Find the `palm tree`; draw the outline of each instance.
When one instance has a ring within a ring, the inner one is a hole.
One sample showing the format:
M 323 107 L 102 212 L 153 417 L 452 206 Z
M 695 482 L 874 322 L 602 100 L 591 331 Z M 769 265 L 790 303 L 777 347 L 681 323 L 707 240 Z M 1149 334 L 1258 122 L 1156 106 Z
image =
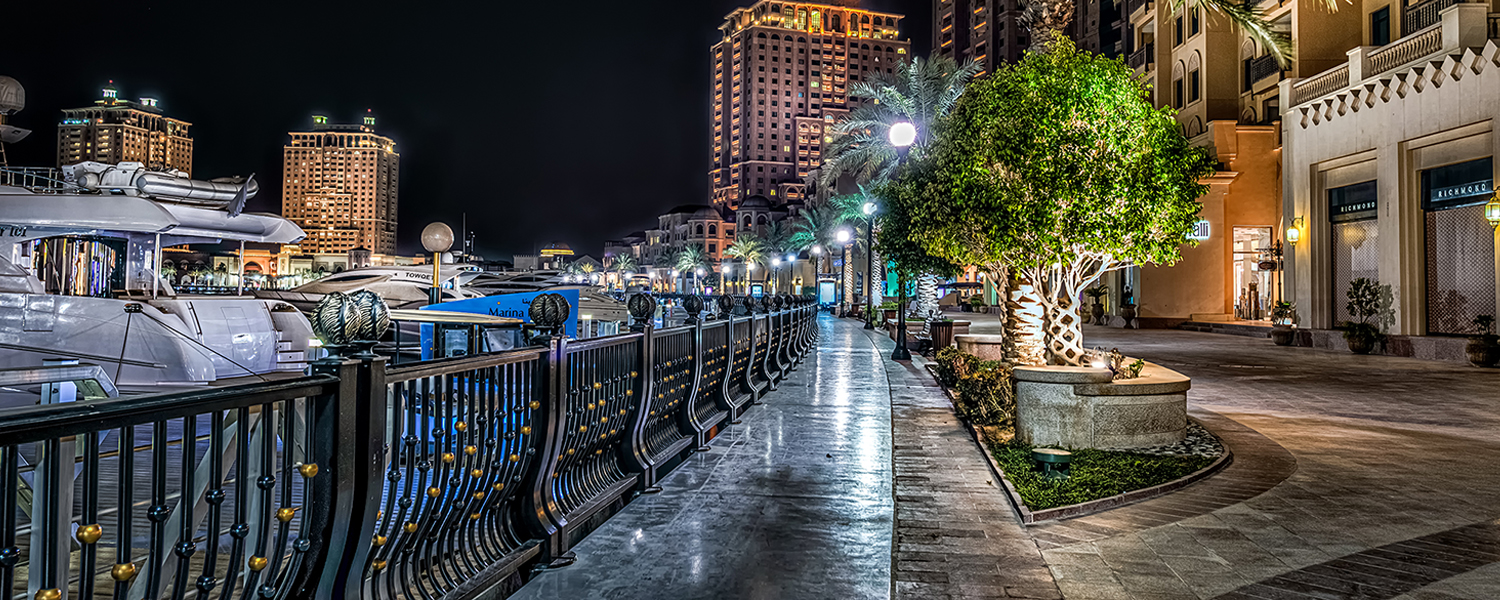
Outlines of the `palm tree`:
M 633 256 L 628 254 L 620 254 L 609 259 L 608 270 L 619 274 L 621 289 L 626 289 L 629 283 L 625 278 L 625 273 L 631 272 L 635 270 L 637 266 L 636 262 Z
M 1293 51 L 1291 38 L 1287 33 L 1274 30 L 1264 10 L 1258 8 L 1258 3 L 1239 0 L 1170 0 L 1172 13 L 1185 13 L 1189 8 L 1200 7 L 1224 15 L 1232 24 L 1237 25 L 1259 44 L 1268 49 L 1284 69 L 1289 66 Z M 1076 0 L 1027 0 L 1021 20 L 1032 33 L 1032 52 L 1042 52 L 1056 35 L 1061 35 L 1074 16 Z M 1321 0 L 1328 12 L 1336 12 L 1339 8 L 1339 0 Z
M 693 245 L 688 245 L 676 252 L 676 260 L 675 267 L 685 279 L 689 273 L 694 273 L 696 283 L 696 270 L 703 267 L 706 267 L 708 263 L 707 256 L 701 246 L 695 244 Z
M 764 264 L 767 252 L 764 243 L 754 233 L 740 236 L 724 250 L 724 255 L 733 258 L 737 258 L 746 266 L 745 273 L 746 286 L 749 285 L 750 277 L 748 266 L 754 264 Z
M 948 57 L 921 58 L 915 56 L 911 61 L 901 64 L 893 74 L 878 74 L 871 80 L 852 83 L 848 95 L 873 100 L 848 113 L 828 130 L 835 139 L 826 149 L 819 176 L 822 189 L 832 190 L 840 177 L 850 173 L 861 183 L 876 183 L 889 179 L 908 154 L 920 155 L 932 140 L 932 130 L 951 113 L 971 80 L 984 69 L 982 62 L 970 60 L 960 65 Z M 889 140 L 890 127 L 903 122 L 914 125 L 918 133 L 917 140 L 908 151 L 895 147 Z
M 793 231 L 789 239 L 789 247 L 799 250 L 821 247 L 827 249 L 838 224 L 836 216 L 830 207 L 825 203 L 814 203 L 801 211 L 793 226 Z M 822 273 L 821 265 L 815 265 L 815 273 Z

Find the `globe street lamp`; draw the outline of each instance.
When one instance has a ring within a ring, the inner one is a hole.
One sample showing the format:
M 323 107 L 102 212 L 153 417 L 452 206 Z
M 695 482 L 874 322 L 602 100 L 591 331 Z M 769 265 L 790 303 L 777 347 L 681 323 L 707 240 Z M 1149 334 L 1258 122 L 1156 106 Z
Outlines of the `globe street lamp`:
M 729 284 L 732 274 L 732 264 L 726 261 L 721 268 L 721 279 L 723 282 L 726 292 L 732 291 Z
M 836 240 L 839 246 L 841 263 L 839 278 L 839 287 L 837 295 L 836 308 L 836 314 L 842 317 L 845 313 L 843 305 L 846 299 L 844 293 L 847 282 L 845 274 L 848 270 L 847 265 L 848 261 L 847 252 L 848 245 L 853 236 L 851 232 L 846 228 L 840 228 L 836 233 Z
M 915 143 L 918 133 L 915 125 L 909 122 L 899 122 L 892 125 L 889 131 L 888 137 L 891 144 L 898 148 L 905 148 L 909 147 Z
M 701 283 L 700 279 L 705 275 L 705 271 L 701 266 L 694 271 L 696 276 L 694 280 L 695 286 L 696 287 L 701 289 Z
M 421 235 L 421 239 L 424 249 L 432 253 L 433 261 L 433 276 L 432 285 L 429 291 L 429 304 L 438 304 L 442 302 L 440 287 L 441 283 L 440 272 L 441 254 L 449 250 L 454 242 L 454 234 L 449 226 L 440 222 L 434 222 L 425 227 Z

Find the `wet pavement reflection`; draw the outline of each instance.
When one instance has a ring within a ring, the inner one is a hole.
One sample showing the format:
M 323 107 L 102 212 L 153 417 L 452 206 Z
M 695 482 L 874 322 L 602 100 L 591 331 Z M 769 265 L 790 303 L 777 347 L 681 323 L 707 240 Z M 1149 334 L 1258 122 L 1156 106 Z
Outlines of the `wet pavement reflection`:
M 712 451 L 696 453 L 663 483 L 664 492 L 639 497 L 576 547 L 578 561 L 570 567 L 543 573 L 511 598 L 522 599 L 845 599 L 889 598 L 891 581 L 892 490 L 890 392 L 881 356 L 856 323 L 820 317 L 820 341 L 801 366 L 728 431 L 712 442 Z

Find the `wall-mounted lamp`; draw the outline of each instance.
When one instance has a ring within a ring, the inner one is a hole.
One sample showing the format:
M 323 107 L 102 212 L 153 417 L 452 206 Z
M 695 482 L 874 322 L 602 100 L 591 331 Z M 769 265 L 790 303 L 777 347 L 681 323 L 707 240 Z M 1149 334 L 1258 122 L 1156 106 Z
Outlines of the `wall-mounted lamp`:
M 1293 219 L 1291 226 L 1287 228 L 1285 234 L 1287 242 L 1294 244 L 1300 241 L 1302 230 L 1305 226 L 1303 217 L 1297 217 Z
M 1485 205 L 1484 210 L 1485 217 L 1494 228 L 1500 228 L 1500 194 L 1498 194 Z

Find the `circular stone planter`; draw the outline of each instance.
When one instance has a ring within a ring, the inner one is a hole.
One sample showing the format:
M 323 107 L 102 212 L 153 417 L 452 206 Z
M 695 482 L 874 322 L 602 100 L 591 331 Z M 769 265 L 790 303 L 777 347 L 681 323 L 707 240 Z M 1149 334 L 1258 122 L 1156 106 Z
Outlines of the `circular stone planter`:
M 983 360 L 1002 360 L 1004 356 L 1003 345 L 1003 335 L 961 334 L 954 337 L 958 349 L 963 352 L 977 357 Z
M 1016 387 L 1017 420 L 1016 435 L 1022 442 L 1035 446 L 1059 446 L 1069 448 L 1131 448 L 1173 444 L 1185 439 L 1187 423 L 1187 393 L 1192 383 L 1187 376 L 1147 362 L 1140 378 L 1113 382 L 1110 370 L 1088 367 L 1016 367 L 1013 371 Z

